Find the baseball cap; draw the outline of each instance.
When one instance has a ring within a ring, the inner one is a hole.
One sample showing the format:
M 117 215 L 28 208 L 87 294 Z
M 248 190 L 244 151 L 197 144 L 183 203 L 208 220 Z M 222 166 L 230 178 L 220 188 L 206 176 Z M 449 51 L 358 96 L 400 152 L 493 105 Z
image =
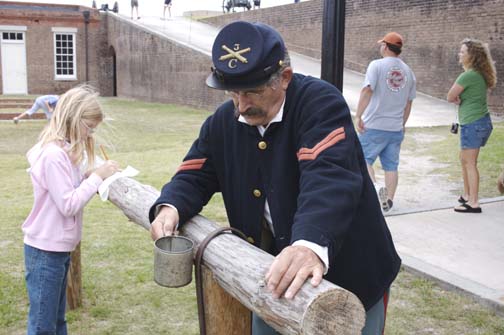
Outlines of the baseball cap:
M 217 89 L 228 90 L 240 90 L 254 88 L 264 84 L 270 79 L 271 75 L 277 71 L 283 63 L 286 49 L 283 39 L 275 29 L 263 23 L 253 23 L 242 21 L 236 21 L 224 26 L 215 39 L 212 50 L 212 59 L 213 65 L 212 72 L 206 80 L 207 86 Z
M 383 42 L 401 47 L 403 46 L 403 39 L 401 35 L 395 32 L 389 32 L 380 40 L 376 43 L 381 43 Z

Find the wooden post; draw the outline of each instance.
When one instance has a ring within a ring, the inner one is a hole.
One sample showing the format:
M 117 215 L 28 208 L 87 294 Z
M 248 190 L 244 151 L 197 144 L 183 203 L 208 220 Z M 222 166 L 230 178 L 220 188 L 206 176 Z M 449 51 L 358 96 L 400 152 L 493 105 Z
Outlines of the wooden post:
M 365 311 L 359 299 L 352 293 L 325 280 L 316 288 L 307 283 L 303 285 L 293 300 L 274 299 L 264 286 L 264 275 L 273 260 L 272 256 L 234 235 L 227 233 L 215 237 L 206 247 L 202 262 L 211 272 L 213 278 L 225 292 L 237 300 L 248 309 L 260 316 L 263 320 L 282 334 L 347 335 L 360 334 L 365 320 Z M 149 230 L 148 213 L 151 204 L 159 197 L 159 192 L 151 186 L 141 184 L 130 178 L 119 178 L 110 187 L 109 200 L 124 212 L 127 218 Z M 193 240 L 197 247 L 212 231 L 218 228 L 216 224 L 198 215 L 182 226 L 181 234 Z M 205 304 L 215 306 L 206 310 L 210 320 L 215 318 L 214 309 L 219 314 L 233 315 L 235 307 L 230 307 L 221 301 L 216 308 L 214 302 L 208 301 L 213 299 L 214 294 L 206 294 Z M 224 329 L 226 334 L 235 332 L 235 320 L 230 320 L 229 324 L 224 324 L 218 329 Z M 221 318 L 219 322 L 228 322 L 227 318 Z M 206 285 L 208 290 L 213 290 L 212 286 Z M 212 327 L 207 323 L 207 330 Z
M 202 265 L 203 283 L 203 293 L 205 304 L 205 313 L 206 335 L 251 335 L 251 312 L 237 300 L 230 295 L 223 289 L 222 289 L 214 278 L 212 273 L 206 266 Z
M 67 308 L 71 310 L 75 309 L 82 306 L 82 285 L 80 247 L 80 242 L 75 249 L 71 254 L 71 261 L 69 270 L 67 276 L 67 285 L 66 292 Z

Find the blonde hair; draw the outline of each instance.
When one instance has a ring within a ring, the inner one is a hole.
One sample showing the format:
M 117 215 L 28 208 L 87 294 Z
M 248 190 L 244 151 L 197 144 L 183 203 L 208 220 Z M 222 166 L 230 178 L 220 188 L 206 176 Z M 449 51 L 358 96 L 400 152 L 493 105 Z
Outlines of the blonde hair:
M 496 85 L 497 79 L 495 66 L 489 48 L 487 44 L 475 39 L 465 38 L 461 43 L 462 45 L 466 45 L 468 51 L 469 61 L 468 59 L 469 64 L 468 67 L 481 74 L 484 78 L 488 88 L 494 88 Z
M 82 162 L 84 157 L 84 152 L 87 156 L 87 165 L 86 170 L 94 166 L 95 149 L 95 141 L 93 136 L 82 137 L 82 123 L 86 120 L 97 124 L 103 121 L 104 117 L 103 111 L 98 99 L 98 95 L 92 87 L 87 85 L 82 85 L 71 89 L 61 96 L 58 101 L 50 121 L 46 128 L 40 133 L 39 140 L 42 146 L 48 143 L 53 142 L 70 143 L 67 151 L 74 164 L 78 164 Z

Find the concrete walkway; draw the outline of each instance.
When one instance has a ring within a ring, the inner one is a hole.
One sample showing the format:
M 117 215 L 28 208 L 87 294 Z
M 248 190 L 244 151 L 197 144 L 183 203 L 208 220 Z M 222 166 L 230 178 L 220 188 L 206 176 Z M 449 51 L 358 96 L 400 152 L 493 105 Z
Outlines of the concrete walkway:
M 437 281 L 446 288 L 459 290 L 472 296 L 484 304 L 504 313 L 504 197 L 500 197 L 481 201 L 482 214 L 457 213 L 451 208 L 412 213 L 404 213 L 387 217 L 387 222 L 392 233 L 396 247 L 403 261 L 403 265 L 425 276 Z
M 504 312 L 504 196 L 493 199 L 482 200 L 483 214 L 465 214 L 455 213 L 452 208 L 446 208 L 446 203 L 455 204 L 456 199 L 439 199 L 437 205 L 408 212 L 402 211 L 387 215 L 387 219 L 397 248 L 406 267 L 436 280 L 445 287 L 463 291 L 499 311 Z M 210 55 L 211 48 L 218 31 L 215 27 L 177 17 L 164 21 L 157 17 L 146 17 L 132 23 L 145 29 Z M 455 113 L 455 107 L 442 100 L 418 93 L 414 102 L 411 116 L 407 126 L 414 127 L 446 126 L 452 123 Z M 343 93 L 351 109 L 355 112 L 363 79 L 363 75 L 352 71 L 345 71 Z M 297 72 L 319 77 L 320 72 L 320 61 L 299 54 L 291 53 L 293 69 Z M 434 193 L 434 198 L 439 192 L 443 198 L 446 193 L 427 188 L 426 192 Z M 417 192 L 405 192 L 410 197 L 416 197 Z M 411 185 L 417 182 L 405 178 Z M 431 187 L 443 187 L 443 185 L 427 185 Z M 404 185 L 405 190 L 409 185 Z

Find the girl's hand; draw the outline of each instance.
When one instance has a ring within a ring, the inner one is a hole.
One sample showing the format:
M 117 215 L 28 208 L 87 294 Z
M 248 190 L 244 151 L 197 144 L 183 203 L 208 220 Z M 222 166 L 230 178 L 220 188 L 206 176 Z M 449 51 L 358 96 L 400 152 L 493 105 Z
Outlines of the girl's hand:
M 96 168 L 92 168 L 94 169 L 87 170 L 84 175 L 85 178 L 88 178 L 91 174 L 95 172 Z
M 119 171 L 119 164 L 115 161 L 108 160 L 104 162 L 104 164 L 97 168 L 94 172 L 95 173 L 103 179 L 105 179 L 109 177 L 115 173 Z

